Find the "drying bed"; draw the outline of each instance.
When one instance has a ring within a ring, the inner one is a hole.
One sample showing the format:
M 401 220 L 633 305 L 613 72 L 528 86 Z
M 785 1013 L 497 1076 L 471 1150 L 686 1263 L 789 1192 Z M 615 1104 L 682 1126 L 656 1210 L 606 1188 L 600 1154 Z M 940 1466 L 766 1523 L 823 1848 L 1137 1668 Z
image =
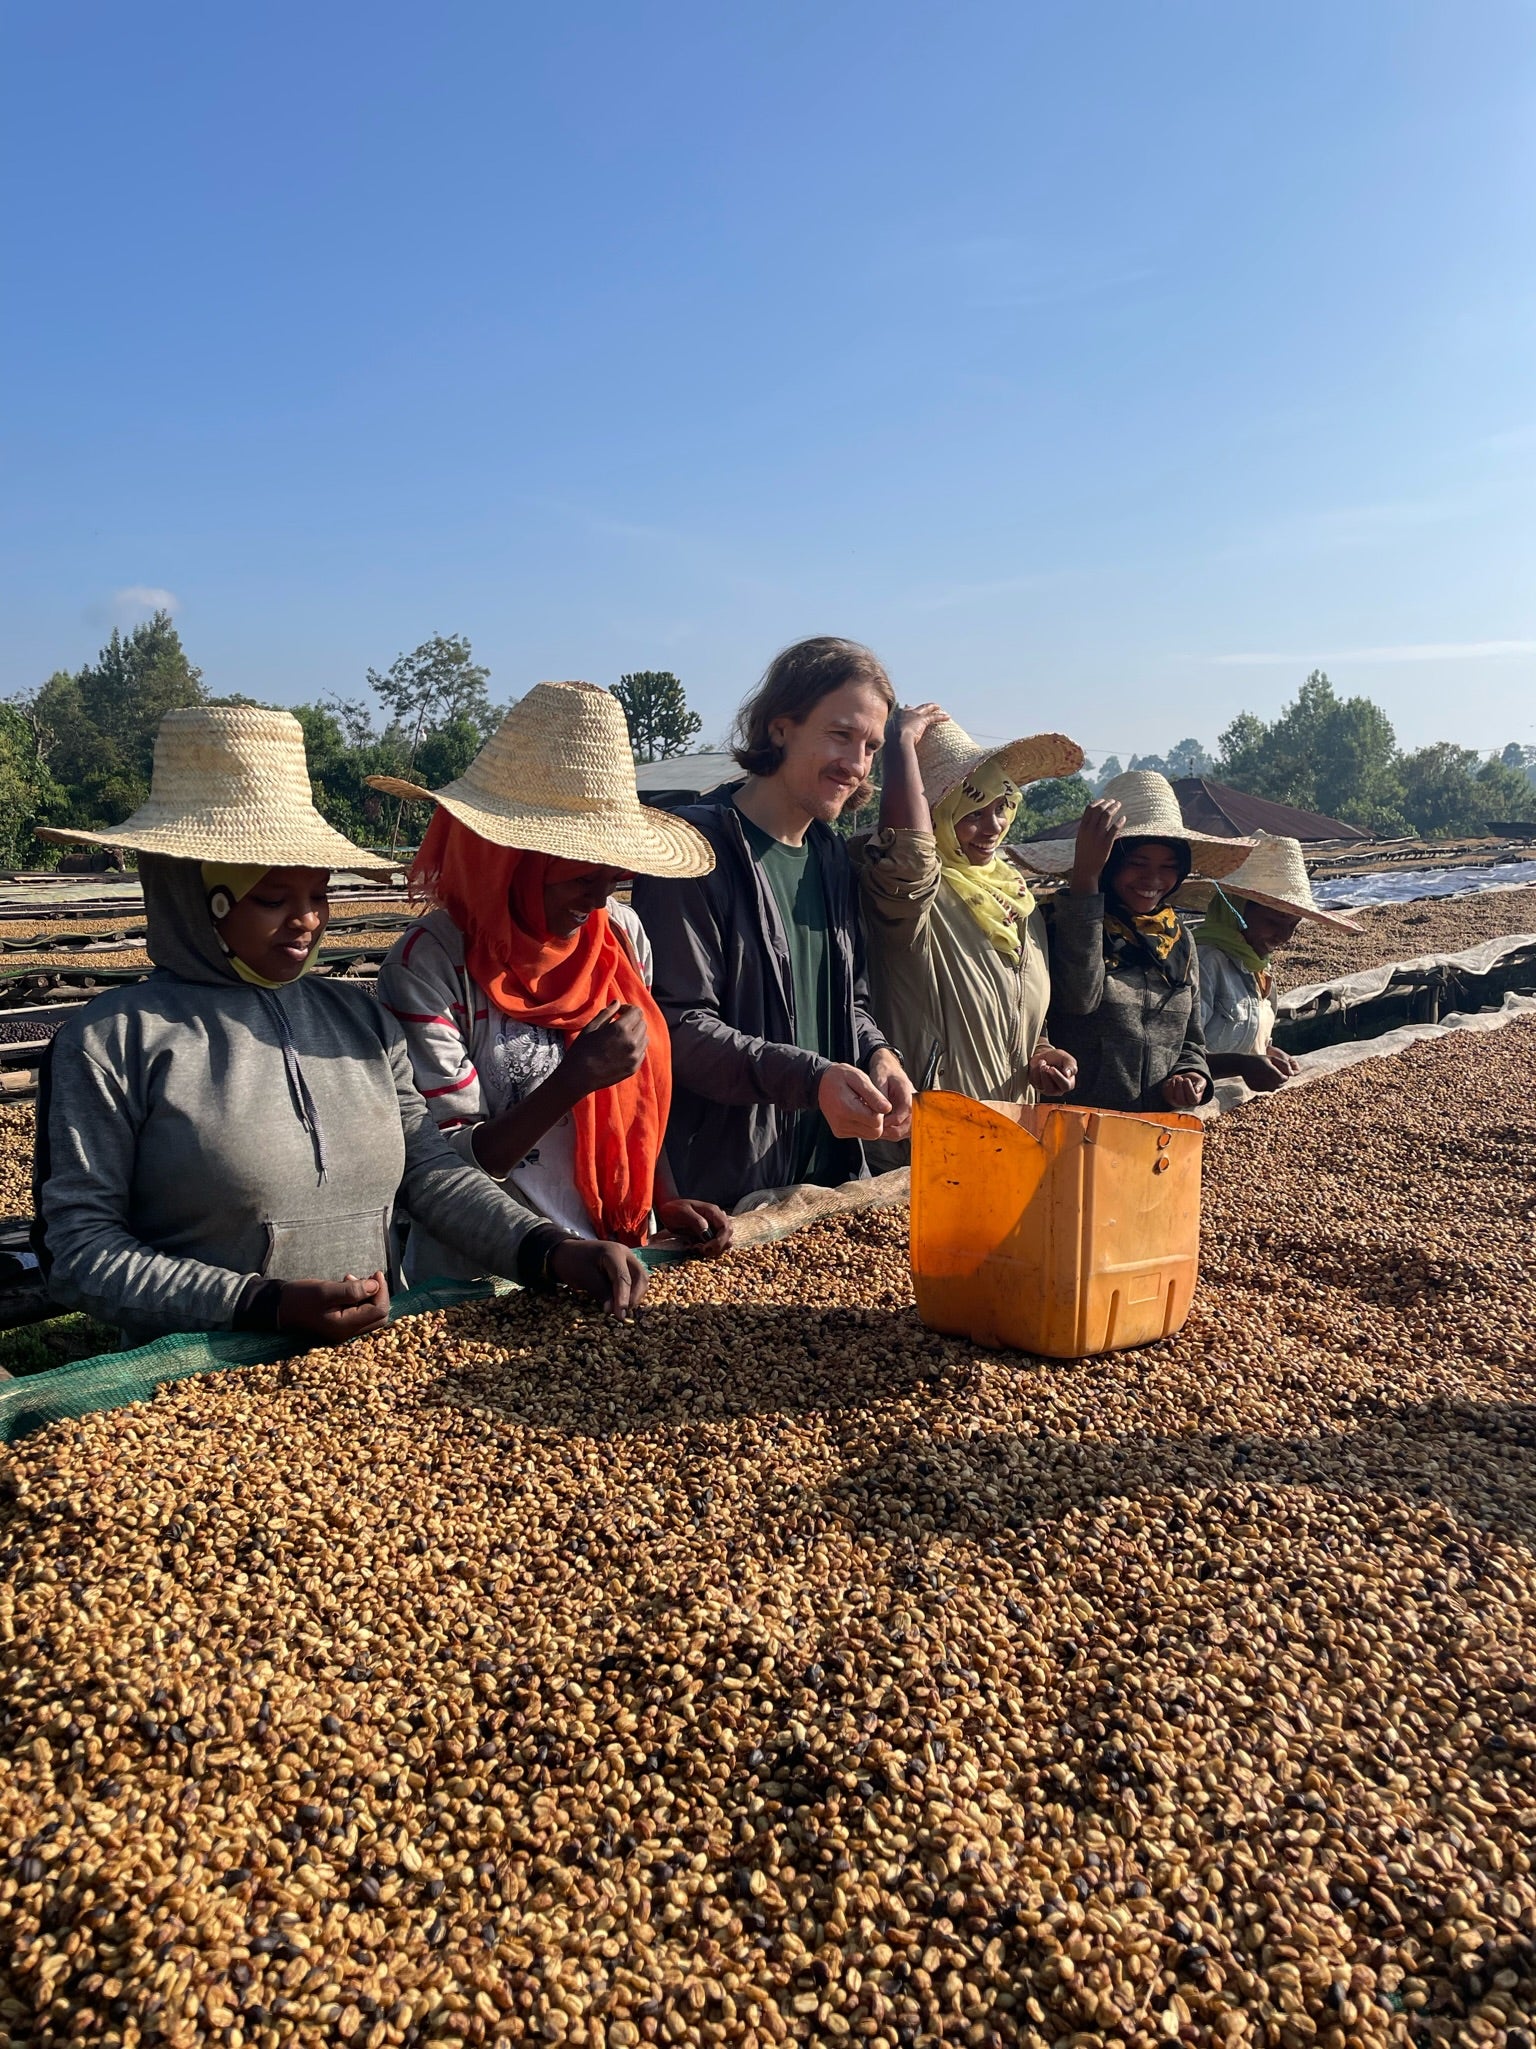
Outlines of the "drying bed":
M 145 1405 L 42 1430 L 8 1459 L 0 1599 L 6 1716 L 0 1740 L 0 2033 L 15 2043 L 639 2042 L 1074 2043 L 1531 2044 L 1536 1816 L 1536 1437 L 1529 1388 L 1536 1028 L 1434 1042 L 1227 1118 L 1209 1134 L 1205 1281 L 1186 1330 L 1164 1347 L 1066 1366 L 978 1350 L 925 1333 L 912 1317 L 901 1214 L 866 1211 L 725 1263 L 663 1272 L 635 1326 L 528 1297 L 421 1318 L 341 1350 L 185 1383 Z

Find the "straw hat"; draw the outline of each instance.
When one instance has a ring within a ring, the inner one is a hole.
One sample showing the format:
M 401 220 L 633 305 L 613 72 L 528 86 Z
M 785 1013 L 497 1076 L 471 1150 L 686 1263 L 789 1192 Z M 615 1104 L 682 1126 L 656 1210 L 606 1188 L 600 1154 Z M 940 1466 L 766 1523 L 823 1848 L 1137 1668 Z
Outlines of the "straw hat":
M 44 840 L 113 846 L 189 860 L 349 870 L 388 876 L 393 865 L 357 847 L 331 828 L 314 808 L 302 727 L 288 712 L 249 706 L 207 706 L 171 711 L 162 719 L 155 742 L 149 799 L 121 825 L 100 832 L 39 827 L 36 834 Z
M 651 876 L 692 878 L 714 868 L 714 854 L 704 836 L 683 820 L 639 802 L 627 726 L 622 709 L 611 691 L 583 682 L 541 682 L 509 710 L 499 728 L 458 779 L 436 792 L 399 777 L 370 776 L 370 786 L 403 798 L 434 800 L 477 835 L 501 847 L 534 851 Z
M 936 721 L 917 744 L 916 753 L 924 795 L 931 809 L 965 779 L 995 767 L 1019 788 L 1030 782 L 1075 774 L 1084 761 L 1083 750 L 1065 736 L 1048 733 L 1017 739 L 995 749 L 982 749 L 952 717 Z
M 1223 893 L 1231 898 L 1256 901 L 1283 914 L 1295 914 L 1353 932 L 1364 929 L 1357 919 L 1321 908 L 1315 901 L 1301 846 L 1295 838 L 1262 834 L 1249 857 L 1223 881 Z M 1174 899 L 1180 908 L 1205 911 L 1215 896 L 1214 884 L 1191 880 Z
M 1115 839 L 1150 838 L 1183 842 L 1189 846 L 1194 870 L 1221 880 L 1242 864 L 1256 843 L 1251 838 L 1226 838 L 1195 832 L 1185 823 L 1172 784 L 1158 772 L 1133 769 L 1111 779 L 1099 794 L 1101 799 L 1117 799 L 1125 813 Z M 1069 838 L 1033 843 L 1018 850 L 1032 870 L 1045 874 L 1063 874 L 1072 868 L 1076 840 Z

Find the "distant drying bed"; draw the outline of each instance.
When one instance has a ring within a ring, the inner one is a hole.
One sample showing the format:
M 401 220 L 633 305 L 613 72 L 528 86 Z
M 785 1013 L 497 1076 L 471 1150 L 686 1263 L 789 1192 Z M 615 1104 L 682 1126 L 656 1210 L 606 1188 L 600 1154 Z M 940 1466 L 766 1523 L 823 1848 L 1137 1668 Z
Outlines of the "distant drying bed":
M 360 947 L 388 948 L 407 924 L 408 911 L 398 898 L 377 903 L 354 899 L 334 906 L 330 930 L 321 950 L 322 957 Z M 69 946 L 53 946 L 37 951 L 0 951 L 0 970 L 65 971 L 87 974 L 94 969 L 147 968 L 150 964 L 141 942 L 118 950 L 83 952 Z M 20 939 L 88 939 L 121 934 L 143 923 L 142 910 L 136 906 L 132 915 L 103 920 L 21 919 L 0 921 L 0 940 L 13 943 Z M 349 920 L 386 914 L 398 914 L 400 922 L 392 927 L 368 927 L 352 933 L 345 929 Z
M 1536 1444 L 1530 1159 L 1536 1154 L 1536 1026 L 1444 1040 L 1225 1118 L 1208 1136 L 1203 1284 L 1184 1332 L 1149 1351 L 1058 1365 L 926 1333 L 912 1313 L 901 1212 L 867 1211 L 765 1249 L 657 1275 L 651 1307 L 624 1327 L 566 1297 L 519 1297 L 415 1319 L 337 1351 L 184 1383 L 147 1404 L 46 1429 L 16 1447 L 1 1538 L 0 2007 L 14 2043 L 425 2044 L 927 2044 L 1374 2049 L 1414 2042 L 1527 2049 L 1536 1996 Z
M 1358 936 L 1306 920 L 1278 959 L 1281 989 L 1330 980 L 1361 969 L 1428 955 L 1463 951 L 1488 938 L 1536 930 L 1536 888 L 1492 891 L 1458 898 L 1429 899 L 1367 909 L 1357 914 L 1365 930 Z

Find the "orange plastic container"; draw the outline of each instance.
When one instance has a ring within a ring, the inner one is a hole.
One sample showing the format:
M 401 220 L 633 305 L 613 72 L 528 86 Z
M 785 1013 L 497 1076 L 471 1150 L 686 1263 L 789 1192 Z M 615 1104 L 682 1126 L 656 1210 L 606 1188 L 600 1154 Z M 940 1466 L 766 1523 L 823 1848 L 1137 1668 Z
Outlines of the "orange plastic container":
M 1198 1273 L 1202 1125 L 1194 1116 L 1127 1114 L 1066 1106 L 989 1104 L 945 1091 L 919 1094 L 914 1116 L 911 1182 L 911 1262 L 919 1315 L 934 1329 L 1051 1357 L 1076 1358 L 1147 1343 L 1178 1331 L 1188 1313 Z

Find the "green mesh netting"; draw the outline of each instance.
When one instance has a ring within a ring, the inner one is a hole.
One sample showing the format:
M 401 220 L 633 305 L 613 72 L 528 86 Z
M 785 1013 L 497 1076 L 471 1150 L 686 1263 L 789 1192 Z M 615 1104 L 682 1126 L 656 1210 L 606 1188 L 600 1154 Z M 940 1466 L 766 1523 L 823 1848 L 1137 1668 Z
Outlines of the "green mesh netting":
M 41 1372 L 0 1386 L 0 1443 L 10 1443 L 49 1423 L 121 1407 L 151 1397 L 158 1387 L 192 1376 L 281 1359 L 309 1348 L 305 1342 L 272 1334 L 209 1332 L 170 1335 L 145 1345 Z M 496 1283 L 436 1281 L 402 1291 L 392 1299 L 390 1320 L 490 1297 L 498 1290 Z
M 55 1368 L 0 1386 L 0 1444 L 8 1444 L 49 1423 L 121 1407 L 151 1397 L 158 1387 L 195 1375 L 273 1361 L 313 1347 L 277 1335 L 213 1332 L 170 1335 L 147 1345 Z M 907 1200 L 909 1172 L 902 1170 L 831 1189 L 806 1185 L 766 1193 L 735 1220 L 738 1248 L 777 1242 L 824 1219 L 858 1209 L 901 1205 Z M 512 1285 L 506 1282 L 452 1282 L 445 1279 L 399 1292 L 391 1301 L 391 1319 L 490 1298 Z M 689 1255 L 684 1250 L 659 1246 L 642 1248 L 639 1256 L 648 1267 L 664 1266 Z

